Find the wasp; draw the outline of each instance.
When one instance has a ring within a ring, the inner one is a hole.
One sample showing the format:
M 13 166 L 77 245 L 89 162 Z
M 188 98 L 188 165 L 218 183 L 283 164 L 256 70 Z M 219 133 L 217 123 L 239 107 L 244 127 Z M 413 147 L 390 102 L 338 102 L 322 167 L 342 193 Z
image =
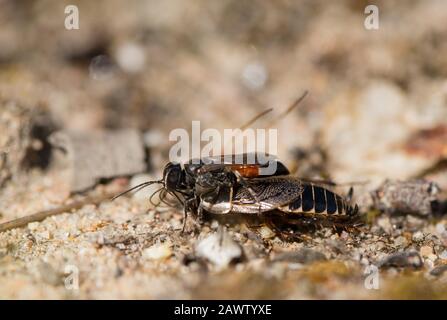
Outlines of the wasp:
M 322 220 L 338 222 L 348 221 L 357 215 L 359 206 L 351 204 L 349 199 L 341 196 L 320 183 L 291 176 L 286 166 L 276 158 L 264 163 L 260 162 L 257 154 L 254 155 L 254 163 L 247 163 L 248 154 L 239 155 L 212 157 L 196 161 L 191 160 L 185 164 L 170 162 L 164 167 L 162 179 L 143 183 L 118 195 L 115 198 L 134 190 L 139 190 L 154 183 L 162 185 L 163 198 L 166 194 L 171 194 L 183 205 L 184 213 L 184 227 L 189 213 L 201 224 L 204 213 L 219 215 L 230 215 L 234 214 L 253 215 L 275 218 L 285 222 L 295 224 L 303 219 Z M 265 169 L 274 164 L 275 171 L 266 173 Z M 243 159 L 242 163 L 236 163 L 234 159 Z

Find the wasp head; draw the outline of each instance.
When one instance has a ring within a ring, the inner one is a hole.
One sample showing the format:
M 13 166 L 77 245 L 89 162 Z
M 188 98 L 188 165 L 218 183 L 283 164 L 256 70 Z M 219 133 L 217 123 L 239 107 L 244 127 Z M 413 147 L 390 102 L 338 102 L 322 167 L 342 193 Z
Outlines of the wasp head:
M 183 179 L 184 173 L 183 175 L 183 170 L 180 164 L 171 162 L 170 162 L 164 167 L 163 174 L 163 183 L 165 188 L 170 191 L 175 191 L 181 188 L 182 186 Z

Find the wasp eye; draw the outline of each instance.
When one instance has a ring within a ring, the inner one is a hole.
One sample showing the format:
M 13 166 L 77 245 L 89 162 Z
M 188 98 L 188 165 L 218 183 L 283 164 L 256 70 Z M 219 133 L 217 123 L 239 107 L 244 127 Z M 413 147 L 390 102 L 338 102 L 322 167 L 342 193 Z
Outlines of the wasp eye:
M 177 171 L 175 170 L 171 171 L 168 175 L 168 183 L 174 185 L 176 184 L 178 180 L 178 176 L 179 176 Z
M 169 189 L 175 189 L 178 185 L 180 183 L 181 173 L 182 170 L 179 164 L 169 164 L 165 169 L 164 175 L 165 179 L 165 186 Z

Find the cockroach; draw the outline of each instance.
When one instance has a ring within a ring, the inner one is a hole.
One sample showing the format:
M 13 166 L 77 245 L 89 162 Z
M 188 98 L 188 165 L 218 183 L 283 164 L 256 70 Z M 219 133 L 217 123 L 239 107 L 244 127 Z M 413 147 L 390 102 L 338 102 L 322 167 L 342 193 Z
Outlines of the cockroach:
M 234 163 L 234 159 L 246 159 L 250 158 L 245 154 L 229 156 L 212 157 L 197 161 L 190 161 L 184 164 L 170 162 L 164 167 L 162 179 L 143 183 L 118 195 L 115 198 L 134 190 L 138 190 L 154 183 L 163 185 L 160 191 L 172 195 L 182 204 L 184 211 L 184 226 L 189 212 L 201 223 L 204 213 L 223 215 L 233 214 L 282 217 L 284 221 L 290 222 L 310 217 L 314 219 L 327 219 L 335 221 L 344 221 L 356 216 L 358 211 L 358 206 L 351 204 L 349 199 L 341 196 L 319 183 L 301 179 L 291 176 L 286 166 L 276 158 L 263 164 L 257 160 L 259 155 L 254 155 L 255 163 Z M 266 174 L 263 169 L 271 165 L 271 161 L 275 162 L 275 170 Z

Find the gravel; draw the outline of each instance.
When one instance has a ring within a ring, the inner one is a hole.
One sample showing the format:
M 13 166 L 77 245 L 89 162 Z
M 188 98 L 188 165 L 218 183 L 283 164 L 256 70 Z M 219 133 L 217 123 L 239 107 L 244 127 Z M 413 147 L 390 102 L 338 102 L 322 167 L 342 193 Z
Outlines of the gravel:
M 144 181 L 160 178 L 173 141 L 168 138 L 173 128 L 190 128 L 191 120 L 200 120 L 204 128 L 237 128 L 267 108 L 274 107 L 274 111 L 254 123 L 254 127 L 278 129 L 277 155 L 285 165 L 303 177 L 337 181 L 336 191 L 346 195 L 353 184 L 355 201 L 360 205 L 362 225 L 352 231 L 323 228 L 302 232 L 294 241 L 286 242 L 265 225 L 253 229 L 251 219 L 211 217 L 199 228 L 190 220 L 182 234 L 182 207 L 162 204 L 155 208 L 148 199 L 156 184 L 136 194 L 64 212 L 26 226 L 0 233 L 0 299 L 326 299 L 447 299 L 447 218 L 444 210 L 431 211 L 432 191 L 441 199 L 440 208 L 446 208 L 447 173 L 445 166 L 447 48 L 445 44 L 447 13 L 445 2 L 418 0 L 409 5 L 395 1 L 379 5 L 381 12 L 380 30 L 369 32 L 363 26 L 364 7 L 352 1 L 328 2 L 323 0 L 258 2 L 254 4 L 235 0 L 208 2 L 107 2 L 78 1 L 82 28 L 72 32 L 61 27 L 62 3 L 48 0 L 37 6 L 16 5 L 14 0 L 6 0 L 0 15 L 7 18 L 0 31 L 0 223 L 73 203 L 89 196 L 107 196 Z M 67 175 L 57 168 L 49 168 L 46 136 L 57 129 L 63 132 L 82 132 L 83 143 L 91 138 L 87 156 L 96 159 L 93 167 Z M 114 131 L 132 128 L 134 144 L 118 143 L 98 144 L 94 132 Z M 305 100 L 282 120 L 272 123 L 305 89 L 310 91 Z M 366 288 L 367 268 L 378 271 L 379 289 Z M 396 211 L 395 185 L 406 184 L 405 201 Z M 440 189 L 430 189 L 418 179 L 435 183 Z M 393 197 L 371 197 L 381 190 Z M 71 193 L 81 188 L 90 188 L 82 193 Z

